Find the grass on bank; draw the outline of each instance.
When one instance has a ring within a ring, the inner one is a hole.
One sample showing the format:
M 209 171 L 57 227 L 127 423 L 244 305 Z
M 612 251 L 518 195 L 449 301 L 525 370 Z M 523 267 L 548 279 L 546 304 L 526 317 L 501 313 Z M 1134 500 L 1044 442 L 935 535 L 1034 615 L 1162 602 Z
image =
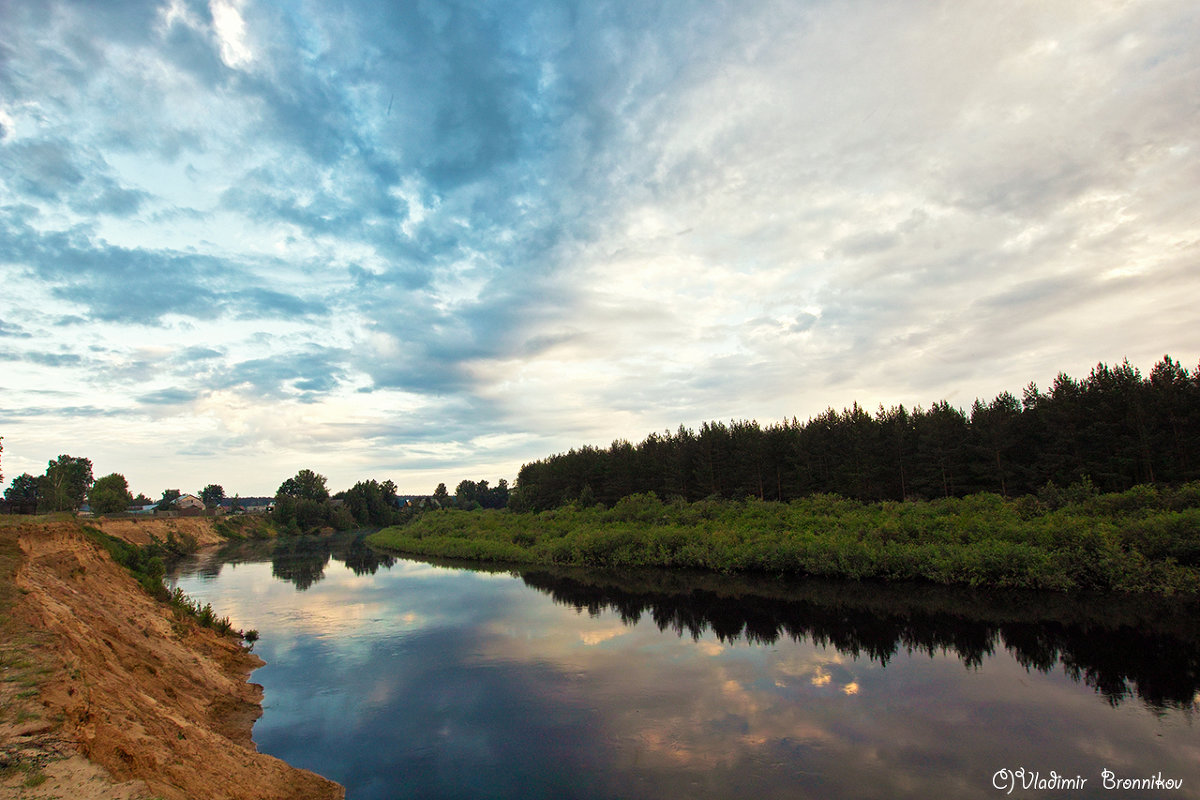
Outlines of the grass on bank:
M 489 561 L 607 567 L 661 567 L 861 579 L 920 580 L 949 585 L 1196 596 L 1200 593 L 1200 481 L 1175 488 L 1140 486 L 1119 494 L 1096 495 L 1087 483 L 1011 500 L 991 494 L 917 502 L 862 503 L 831 495 L 818 495 L 788 503 L 750 501 L 663 502 L 652 494 L 631 495 L 610 508 L 569 506 L 546 512 L 521 514 L 504 511 L 438 511 L 425 514 L 406 526 L 388 528 L 368 538 L 369 543 L 403 552 Z
M 88 537 L 107 551 L 114 561 L 127 569 L 149 595 L 171 607 L 177 617 L 190 617 L 203 627 L 207 627 L 223 635 L 235 636 L 251 644 L 259 638 L 256 630 L 242 631 L 234 628 L 228 616 L 219 617 L 210 604 L 203 605 L 188 598 L 181 588 L 168 590 L 162 581 L 166 571 L 166 561 L 196 551 L 196 543 L 193 537 L 177 538 L 170 533 L 166 542 L 157 541 L 145 546 L 134 545 L 104 533 L 96 528 L 84 525 L 83 530 Z
M 235 541 L 246 540 L 260 540 L 274 538 L 279 535 L 278 528 L 270 517 L 258 514 L 246 514 L 242 515 L 226 515 L 217 517 L 214 522 L 214 530 L 224 538 Z

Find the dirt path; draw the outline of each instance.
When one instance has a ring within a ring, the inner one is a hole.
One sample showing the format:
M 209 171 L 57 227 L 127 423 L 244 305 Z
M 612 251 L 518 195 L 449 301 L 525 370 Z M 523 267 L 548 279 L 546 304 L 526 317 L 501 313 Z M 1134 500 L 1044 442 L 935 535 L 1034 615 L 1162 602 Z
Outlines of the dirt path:
M 0 522 L 0 727 L 0 798 L 134 798 L 261 800 L 292 798 L 341 798 L 344 793 L 340 786 L 256 751 L 250 737 L 253 722 L 260 714 L 261 687 L 247 682 L 248 673 L 262 662 L 233 641 L 181 618 L 145 594 L 133 579 L 87 539 L 76 522 Z M 156 522 L 207 522 L 203 520 L 164 520 Z

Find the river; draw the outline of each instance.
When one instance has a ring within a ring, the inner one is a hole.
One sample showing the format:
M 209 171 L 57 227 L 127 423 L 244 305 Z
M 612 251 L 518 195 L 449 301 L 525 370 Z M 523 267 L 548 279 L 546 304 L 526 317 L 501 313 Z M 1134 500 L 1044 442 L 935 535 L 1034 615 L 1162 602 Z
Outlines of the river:
M 415 798 L 749 798 L 1200 797 L 1200 731 L 1195 718 L 1200 682 L 1200 621 L 1194 607 L 855 583 L 799 582 L 657 572 L 617 574 L 489 567 L 397 558 L 374 552 L 356 536 L 243 544 L 187 560 L 176 567 L 168 582 L 261 636 L 254 649 L 267 663 L 251 677 L 264 686 L 264 714 L 253 730 L 259 749 L 344 784 L 348 800 Z M 1150 781 L 1147 790 L 1130 789 L 1124 780 Z

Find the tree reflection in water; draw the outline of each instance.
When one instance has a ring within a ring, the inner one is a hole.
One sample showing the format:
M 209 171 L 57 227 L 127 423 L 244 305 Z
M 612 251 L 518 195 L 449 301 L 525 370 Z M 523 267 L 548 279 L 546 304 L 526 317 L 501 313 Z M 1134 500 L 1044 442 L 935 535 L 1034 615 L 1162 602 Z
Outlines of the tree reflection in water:
M 974 591 L 919 584 L 883 584 L 816 580 L 789 582 L 754 576 L 727 576 L 670 571 L 592 572 L 578 569 L 520 568 L 441 559 L 419 559 L 440 567 L 510 573 L 558 602 L 594 616 L 611 609 L 628 626 L 648 617 L 658 629 L 697 639 L 711 631 L 721 642 L 770 645 L 784 638 L 833 647 L 852 658 L 866 657 L 886 667 L 899 653 L 954 653 L 969 670 L 978 668 L 1001 647 L 1027 669 L 1047 673 L 1061 667 L 1067 676 L 1092 688 L 1114 706 L 1135 697 L 1152 709 L 1196 709 L 1200 682 L 1200 615 L 1195 603 L 1098 597 L 1076 598 L 1047 593 Z M 323 578 L 330 559 L 342 562 L 358 576 L 391 568 L 398 559 L 369 547 L 362 532 L 320 537 L 292 537 L 232 544 L 209 556 L 196 569 L 210 578 L 219 574 L 222 564 L 271 559 L 273 575 L 305 591 Z
M 271 554 L 273 576 L 289 581 L 302 591 L 323 579 L 325 569 L 331 559 L 341 562 L 358 576 L 375 574 L 380 567 L 389 568 L 395 563 L 395 557 L 372 549 L 364 541 L 365 533 L 316 537 L 282 537 L 278 539 Z
M 1195 709 L 1200 688 L 1200 632 L 1195 607 L 1100 598 L 1082 600 L 1028 593 L 979 593 L 926 586 L 904 586 L 818 581 L 792 583 L 709 576 L 684 576 L 665 574 L 590 575 L 576 571 L 519 570 L 524 583 L 549 595 L 554 601 L 594 615 L 611 609 L 629 626 L 648 616 L 659 629 L 698 639 L 710 631 L 723 643 L 773 644 L 782 637 L 834 648 L 854 658 L 865 656 L 885 667 L 898 653 L 954 653 L 967 668 L 976 669 L 1001 646 L 1027 669 L 1048 673 L 1060 666 L 1068 676 L 1093 688 L 1113 706 L 1134 696 L 1151 708 Z
M 216 579 L 225 565 L 257 562 L 270 558 L 273 576 L 291 583 L 300 591 L 305 591 L 325 577 L 325 570 L 331 559 L 343 563 L 357 575 L 373 575 L 381 568 L 389 568 L 396 563 L 395 557 L 373 549 L 365 543 L 366 532 L 361 531 L 324 536 L 300 536 L 231 542 L 215 550 L 190 559 L 184 559 L 172 566 L 176 573 L 194 570 L 208 579 Z

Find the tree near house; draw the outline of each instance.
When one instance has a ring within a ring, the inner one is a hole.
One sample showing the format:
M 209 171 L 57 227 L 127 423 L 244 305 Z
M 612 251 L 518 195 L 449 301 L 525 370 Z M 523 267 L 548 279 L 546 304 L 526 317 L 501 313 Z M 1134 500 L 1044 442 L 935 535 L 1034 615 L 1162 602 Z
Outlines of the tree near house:
M 454 497 L 454 506 L 460 509 L 471 510 L 479 507 L 478 498 L 480 491 L 480 486 L 473 481 L 467 480 L 463 480 L 457 485 Z M 482 489 L 486 492 L 486 480 Z
M 338 497 L 344 501 L 344 506 L 357 525 L 385 526 L 394 523 L 395 505 L 394 485 L 389 480 L 381 484 L 374 480 L 361 481 L 349 490 L 339 493 Z
M 303 468 L 294 477 L 286 479 L 280 486 L 276 493 L 274 515 L 279 524 L 301 531 L 315 529 L 327 524 L 332 514 L 332 510 L 327 502 L 329 497 L 325 476 Z
M 156 511 L 164 511 L 169 510 L 173 502 L 181 496 L 180 490 L 176 489 L 165 489 L 155 508 Z
M 468 480 L 461 481 L 457 486 L 454 501 L 455 506 L 462 509 L 489 508 L 496 509 L 506 507 L 510 493 L 506 479 L 500 479 L 496 487 L 489 487 L 489 483 L 486 479 L 476 482 Z
M 277 497 L 282 495 L 321 502 L 329 499 L 329 494 L 326 484 L 326 477 L 308 469 L 302 469 L 295 476 L 284 481 L 280 486 L 277 492 Z
M 112 473 L 96 480 L 88 494 L 88 500 L 93 512 L 99 514 L 119 513 L 127 509 L 132 501 L 126 478 L 118 473 Z
M 64 454 L 49 462 L 46 473 L 40 478 L 38 495 L 39 511 L 53 512 L 62 511 L 74 511 L 82 505 L 88 490 L 93 485 L 92 464 L 89 459 L 69 456 Z
M 222 485 L 210 484 L 200 491 L 200 497 L 204 504 L 206 509 L 213 509 L 219 506 L 225 498 L 225 493 Z
M 326 477 L 307 469 L 302 469 L 297 473 L 295 480 L 299 490 L 299 497 L 322 502 L 329 499 L 329 493 L 326 483 Z

